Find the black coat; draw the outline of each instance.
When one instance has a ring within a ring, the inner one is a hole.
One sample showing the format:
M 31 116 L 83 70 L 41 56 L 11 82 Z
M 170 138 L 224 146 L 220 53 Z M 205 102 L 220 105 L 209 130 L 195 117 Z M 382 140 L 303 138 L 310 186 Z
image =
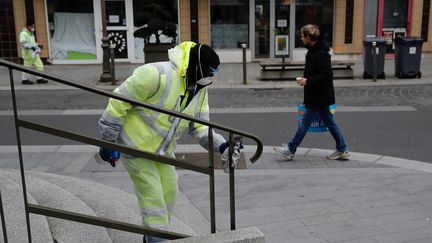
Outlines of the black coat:
M 331 64 L 331 58 L 328 45 L 324 41 L 320 41 L 309 47 L 307 47 L 308 51 L 306 57 L 304 76 L 307 80 L 306 84 L 304 87 L 304 103 L 306 108 L 310 108 L 327 107 L 335 103 L 335 99 L 333 81 L 333 74 Z

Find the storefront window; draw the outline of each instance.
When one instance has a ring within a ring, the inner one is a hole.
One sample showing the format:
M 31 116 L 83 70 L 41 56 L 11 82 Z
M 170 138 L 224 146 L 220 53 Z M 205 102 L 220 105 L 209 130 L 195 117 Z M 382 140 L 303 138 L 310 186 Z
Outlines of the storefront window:
M 47 0 L 48 18 L 50 45 L 50 56 L 52 60 L 87 60 L 96 59 L 96 52 L 95 31 L 93 1 L 91 0 L 76 0 L 72 1 L 52 0 Z
M 300 32 L 301 27 L 307 24 L 314 24 L 319 26 L 322 35 L 331 47 L 332 44 L 333 32 L 334 0 L 296 0 L 296 20 L 295 24 L 296 32 L 295 47 L 301 47 Z
M 107 1 L 105 2 L 106 16 L 107 20 L 106 21 L 106 25 L 109 26 L 126 26 L 126 14 L 125 5 L 124 1 Z
M 238 48 L 238 42 L 246 43 L 249 48 L 249 0 L 212 0 L 211 3 L 210 13 L 211 17 L 211 46 L 218 49 L 231 49 Z

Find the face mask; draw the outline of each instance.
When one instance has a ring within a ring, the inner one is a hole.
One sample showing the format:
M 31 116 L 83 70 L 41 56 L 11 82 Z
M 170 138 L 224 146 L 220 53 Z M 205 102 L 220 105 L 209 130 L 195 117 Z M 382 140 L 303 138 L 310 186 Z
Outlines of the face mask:
M 196 84 L 203 86 L 207 86 L 211 84 L 212 84 L 213 80 L 213 77 L 205 77 L 207 78 L 202 78 L 196 82 L 198 83 Z

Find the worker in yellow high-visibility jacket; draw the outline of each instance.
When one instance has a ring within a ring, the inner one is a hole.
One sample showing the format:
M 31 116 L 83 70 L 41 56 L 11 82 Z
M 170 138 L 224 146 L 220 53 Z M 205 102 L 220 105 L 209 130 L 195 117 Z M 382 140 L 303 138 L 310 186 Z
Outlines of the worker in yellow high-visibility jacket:
M 37 43 L 35 39 L 34 30 L 35 32 L 35 25 L 33 20 L 27 20 L 25 28 L 20 32 L 19 39 L 20 44 L 22 48 L 22 57 L 24 62 L 23 65 L 30 68 L 34 66 L 36 70 L 43 72 L 44 66 L 41 60 L 40 56 L 42 45 Z M 22 72 L 22 84 L 27 85 L 35 84 L 34 82 L 30 81 L 27 73 Z M 37 83 L 43 84 L 48 82 L 47 80 L 41 77 L 37 77 Z
M 212 79 L 220 63 L 217 53 L 208 45 L 191 42 L 184 42 L 168 51 L 170 61 L 145 64 L 137 68 L 129 78 L 114 90 L 115 93 L 167 109 L 184 113 L 202 119 L 209 119 L 208 91 L 207 86 L 212 83 Z M 110 99 L 107 107 L 99 121 L 103 139 L 134 147 L 149 152 L 174 157 L 176 142 L 180 137 L 182 132 L 187 129 L 192 136 L 197 139 L 204 148 L 208 148 L 208 127 L 144 108 L 134 106 L 129 103 L 114 99 Z M 155 228 L 162 229 L 169 224 L 172 214 L 178 188 L 176 172 L 174 166 L 164 164 L 145 159 L 123 154 L 124 164 L 134 184 L 142 216 L 143 224 Z M 213 132 L 213 141 L 215 150 L 221 153 L 226 165 L 228 158 L 228 143 L 221 135 Z M 96 156 L 97 160 L 110 162 L 114 166 L 119 157 L 118 152 L 102 147 Z M 144 236 L 144 242 L 150 243 L 165 241 L 157 237 Z M 237 159 L 238 155 L 232 158 Z

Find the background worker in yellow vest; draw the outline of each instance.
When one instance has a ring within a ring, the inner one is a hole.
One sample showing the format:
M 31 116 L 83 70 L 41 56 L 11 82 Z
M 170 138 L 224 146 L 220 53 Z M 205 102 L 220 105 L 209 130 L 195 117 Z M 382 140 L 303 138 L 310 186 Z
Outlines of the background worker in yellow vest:
M 113 92 L 134 99 L 170 110 L 181 112 L 202 119 L 209 119 L 208 91 L 207 86 L 211 84 L 214 73 L 218 71 L 220 60 L 215 51 L 208 45 L 191 42 L 184 42 L 168 51 L 169 61 L 165 62 L 149 63 L 135 69 L 132 75 L 118 87 Z M 131 104 L 114 99 L 110 99 L 107 107 L 99 121 L 101 132 L 103 139 L 123 144 L 145 151 L 167 156 L 174 157 L 176 142 L 181 136 L 183 131 L 187 130 L 204 148 L 208 149 L 208 127 L 147 109 L 133 106 Z M 141 158 L 137 158 L 127 154 L 122 154 L 124 164 L 133 182 L 141 211 L 143 224 L 154 228 L 165 229 L 169 224 L 172 214 L 178 188 L 177 180 L 178 178 L 174 166 L 164 164 Z M 229 145 L 223 137 L 213 131 L 214 150 L 221 153 L 224 166 L 228 167 Z M 120 156 L 118 152 L 101 147 L 100 152 L 96 154 L 96 160 L 99 162 L 108 161 L 113 167 Z M 149 243 L 160 242 L 166 240 L 156 237 L 145 236 L 143 241 Z M 237 145 L 233 156 L 234 164 L 239 157 L 240 150 L 243 146 Z
M 24 63 L 23 65 L 30 68 L 34 66 L 37 71 L 43 71 L 44 66 L 41 60 L 40 56 L 42 45 L 37 43 L 35 39 L 34 30 L 35 32 L 35 26 L 34 21 L 27 19 L 26 26 L 20 33 L 19 38 L 20 44 L 22 48 L 22 56 Z M 29 74 L 22 72 L 22 84 L 28 85 L 35 83 L 29 80 Z M 47 80 L 37 76 L 37 83 L 43 84 L 48 82 Z

